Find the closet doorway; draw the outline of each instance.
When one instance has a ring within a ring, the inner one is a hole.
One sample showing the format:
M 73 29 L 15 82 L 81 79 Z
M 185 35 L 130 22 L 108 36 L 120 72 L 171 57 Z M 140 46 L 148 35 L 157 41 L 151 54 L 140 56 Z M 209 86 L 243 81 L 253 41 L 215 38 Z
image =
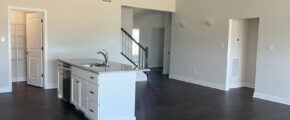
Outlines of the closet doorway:
M 44 87 L 44 30 L 44 13 L 42 12 L 20 10 L 16 9 L 9 10 L 10 20 L 10 32 L 11 52 L 12 74 L 12 82 L 25 82 L 29 85 L 40 87 Z
M 258 44 L 259 23 L 260 19 L 258 18 L 249 18 L 245 19 L 230 19 L 229 22 L 229 33 L 227 63 L 228 63 L 227 68 L 227 80 L 226 84 L 227 90 L 234 88 L 246 87 L 251 88 L 255 88 L 256 68 L 256 63 Z

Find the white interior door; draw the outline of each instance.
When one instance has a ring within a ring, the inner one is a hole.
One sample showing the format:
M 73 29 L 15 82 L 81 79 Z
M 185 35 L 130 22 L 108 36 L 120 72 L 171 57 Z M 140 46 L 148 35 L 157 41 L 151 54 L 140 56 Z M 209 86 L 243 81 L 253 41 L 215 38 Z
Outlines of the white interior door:
M 27 84 L 36 86 L 41 87 L 43 87 L 43 49 L 42 51 L 43 43 L 43 14 L 39 13 L 28 13 L 26 16 L 26 20 L 27 48 Z

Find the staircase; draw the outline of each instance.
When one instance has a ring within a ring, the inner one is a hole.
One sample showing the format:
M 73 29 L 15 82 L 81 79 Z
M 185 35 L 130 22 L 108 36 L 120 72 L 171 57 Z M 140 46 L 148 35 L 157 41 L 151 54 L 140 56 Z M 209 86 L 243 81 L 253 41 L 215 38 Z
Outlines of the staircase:
M 122 50 L 121 54 L 130 62 L 135 66 L 141 68 L 148 68 L 148 57 L 149 51 L 148 47 L 145 47 L 143 46 L 128 33 L 125 29 L 121 28 L 122 34 Z M 138 72 L 137 75 L 137 81 L 147 81 L 147 77 L 146 73 L 142 72 Z

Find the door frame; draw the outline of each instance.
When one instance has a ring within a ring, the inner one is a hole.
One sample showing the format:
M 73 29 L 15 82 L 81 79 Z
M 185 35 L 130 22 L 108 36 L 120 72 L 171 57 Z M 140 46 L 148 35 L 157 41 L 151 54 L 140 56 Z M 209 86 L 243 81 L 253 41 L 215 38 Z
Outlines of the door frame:
M 8 6 L 8 52 L 9 68 L 9 82 L 10 90 L 12 93 L 12 64 L 11 57 L 12 59 L 11 44 L 12 40 L 11 39 L 11 19 L 10 21 L 11 15 L 11 11 L 16 10 L 30 12 L 35 12 L 42 13 L 44 17 L 43 26 L 43 57 L 43 75 L 44 73 L 43 81 L 44 89 L 48 89 L 52 87 L 45 84 L 47 79 L 47 72 L 48 72 L 47 68 L 48 64 L 47 59 L 47 35 L 48 37 L 47 30 L 47 10 L 43 9 L 27 8 L 22 7 Z

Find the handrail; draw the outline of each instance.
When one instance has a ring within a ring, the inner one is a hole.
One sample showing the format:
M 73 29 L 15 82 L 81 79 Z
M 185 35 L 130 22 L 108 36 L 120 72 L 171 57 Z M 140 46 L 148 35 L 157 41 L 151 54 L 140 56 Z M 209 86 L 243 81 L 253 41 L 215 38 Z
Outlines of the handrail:
M 127 59 L 136 67 L 138 67 L 138 65 L 132 61 L 129 57 L 122 52 L 120 53 Z
M 121 28 L 122 31 L 134 42 L 141 48 L 145 51 L 146 51 L 146 48 L 145 48 L 131 36 L 125 29 Z

